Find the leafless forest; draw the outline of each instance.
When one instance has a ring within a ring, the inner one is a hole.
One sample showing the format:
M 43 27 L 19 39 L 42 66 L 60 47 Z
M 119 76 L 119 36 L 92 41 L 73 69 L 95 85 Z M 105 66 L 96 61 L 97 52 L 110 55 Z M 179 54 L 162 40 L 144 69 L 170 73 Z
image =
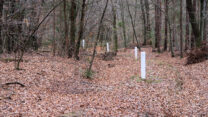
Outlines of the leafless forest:
M 187 116 L 208 117 L 208 45 L 208 0 L 0 0 L 0 117 L 25 117 L 34 116 L 47 117 L 52 116 L 57 117 L 106 117 L 110 116 L 147 117 L 172 117 Z M 146 79 L 141 79 L 140 52 L 146 52 Z

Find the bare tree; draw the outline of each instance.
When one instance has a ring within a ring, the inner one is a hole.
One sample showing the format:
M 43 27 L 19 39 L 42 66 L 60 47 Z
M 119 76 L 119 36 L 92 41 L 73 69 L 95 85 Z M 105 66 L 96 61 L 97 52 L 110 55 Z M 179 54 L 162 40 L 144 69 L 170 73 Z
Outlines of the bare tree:
M 136 33 L 135 26 L 134 24 L 132 15 L 130 10 L 128 1 L 126 0 L 128 12 L 131 20 L 131 23 L 134 35 L 136 39 L 137 45 L 137 46 L 139 49 L 140 50 L 141 49 L 140 46 Z
M 89 73 L 93 71 L 91 71 L 93 63 L 95 57 L 97 44 L 99 39 L 101 29 L 103 22 L 104 17 L 107 9 L 109 0 L 107 0 L 106 3 L 105 8 L 104 9 L 99 23 L 97 35 L 94 46 L 92 58 L 90 62 L 89 68 L 88 68 L 87 72 L 89 72 Z

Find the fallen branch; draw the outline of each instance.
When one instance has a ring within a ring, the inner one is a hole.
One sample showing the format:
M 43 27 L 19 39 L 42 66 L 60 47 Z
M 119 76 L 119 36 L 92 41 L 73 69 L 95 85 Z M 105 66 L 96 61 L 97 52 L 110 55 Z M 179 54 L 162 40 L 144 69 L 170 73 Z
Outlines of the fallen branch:
M 11 85 L 15 85 L 16 84 L 22 86 L 20 87 L 25 87 L 25 85 L 21 83 L 17 82 L 11 82 L 3 84 L 3 86 L 6 85 L 7 86 Z

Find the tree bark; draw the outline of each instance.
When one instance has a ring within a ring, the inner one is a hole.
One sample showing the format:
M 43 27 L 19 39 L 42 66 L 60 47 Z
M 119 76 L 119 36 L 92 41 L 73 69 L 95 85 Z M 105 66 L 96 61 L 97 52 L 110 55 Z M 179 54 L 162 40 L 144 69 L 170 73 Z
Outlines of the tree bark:
M 160 52 L 161 51 L 160 48 L 161 32 L 161 0 L 156 0 L 155 11 L 155 48 L 157 48 L 157 51 Z
M 54 10 L 53 13 L 53 46 L 52 49 L 53 47 L 52 53 L 53 51 L 53 56 L 55 56 L 56 52 L 56 10 Z M 53 8 L 55 5 L 55 0 L 53 0 Z
M 151 28 L 150 21 L 149 8 L 150 10 L 149 5 L 149 0 L 144 0 L 145 4 L 146 13 L 145 11 L 146 15 L 146 20 L 147 24 L 146 22 L 147 30 L 147 39 L 148 41 L 151 37 Z
M 116 11 L 113 1 L 114 0 L 110 1 L 112 2 L 112 6 L 113 16 L 113 28 L 114 42 L 114 51 L 117 55 L 118 47 L 118 42 L 117 29 L 117 25 L 116 27 L 117 23 L 117 20 L 116 22 L 117 18 Z
M 73 53 L 75 49 L 75 42 L 76 28 L 76 11 L 77 5 L 76 4 L 76 0 L 71 0 L 71 11 L 70 15 L 71 23 L 70 38 L 71 38 L 70 42 L 70 46 L 68 50 L 68 58 L 71 58 L 73 55 Z
M 82 0 L 82 9 L 80 23 L 79 35 L 78 40 L 76 46 L 76 48 L 74 56 L 76 60 L 79 60 L 79 52 L 82 36 L 83 38 L 84 27 L 85 13 L 86 0 Z
M 2 31 L 2 16 L 3 8 L 4 0 L 0 0 L 0 53 L 4 52 L 3 51 L 3 42 L 1 33 Z
M 144 40 L 143 45 L 146 45 L 147 38 L 146 34 L 147 28 L 146 19 L 144 7 L 144 1 L 142 0 L 140 0 L 141 8 L 142 13 L 143 27 L 143 34 Z
M 180 3 L 180 57 L 183 58 L 183 1 L 181 0 Z
M 187 9 L 186 11 L 186 32 L 185 45 L 185 50 L 188 50 L 190 43 L 190 36 L 188 35 L 190 35 L 189 22 L 189 17 Z
M 189 15 L 189 20 L 191 24 L 192 28 L 192 31 L 194 35 L 196 43 L 196 46 L 199 47 L 201 46 L 201 36 L 198 21 L 197 23 L 197 18 L 196 17 L 194 8 L 193 3 L 191 0 L 186 0 L 187 8 Z
M 126 32 L 125 20 L 124 13 L 124 6 L 122 0 L 120 0 L 121 12 L 122 26 L 123 35 L 124 39 L 124 47 L 126 48 L 127 47 L 127 43 Z
M 164 49 L 162 50 L 167 51 L 167 47 L 168 33 L 168 14 L 169 10 L 168 6 L 169 8 L 168 4 L 169 6 L 169 1 L 167 0 L 165 0 L 165 34 L 164 45 Z
M 68 50 L 69 43 L 68 30 L 67 16 L 66 11 L 67 13 L 66 8 L 67 1 L 66 0 L 62 1 L 64 2 L 64 26 L 65 24 L 64 29 L 65 39 L 64 48 L 62 49 L 67 50 Z

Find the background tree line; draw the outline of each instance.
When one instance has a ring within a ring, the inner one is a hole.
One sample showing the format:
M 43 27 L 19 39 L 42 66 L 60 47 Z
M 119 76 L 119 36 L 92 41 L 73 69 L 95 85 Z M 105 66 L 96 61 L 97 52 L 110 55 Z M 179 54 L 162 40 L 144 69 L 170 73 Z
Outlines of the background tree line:
M 105 47 L 107 42 L 109 42 L 113 48 L 112 52 L 117 53 L 119 48 L 125 48 L 137 46 L 139 49 L 143 46 L 150 45 L 154 51 L 160 52 L 169 51 L 172 57 L 179 55 L 183 57 L 186 52 L 200 48 L 206 44 L 207 38 L 207 18 L 208 6 L 207 0 L 0 0 L 0 53 L 10 53 L 14 52 L 20 62 L 25 51 L 33 51 L 44 50 L 51 51 L 54 55 L 65 56 L 79 60 L 79 54 L 81 49 L 80 45 L 82 40 L 85 39 L 86 43 L 85 49 L 94 47 L 93 56 L 96 52 L 96 46 Z

